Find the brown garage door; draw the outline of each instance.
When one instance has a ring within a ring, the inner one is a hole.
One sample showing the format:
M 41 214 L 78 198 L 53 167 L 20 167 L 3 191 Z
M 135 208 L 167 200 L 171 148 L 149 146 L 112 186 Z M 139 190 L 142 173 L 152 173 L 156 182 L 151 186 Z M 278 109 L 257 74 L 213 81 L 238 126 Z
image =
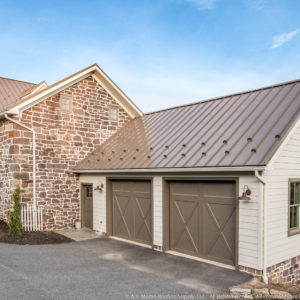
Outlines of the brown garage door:
M 112 193 L 113 233 L 114 236 L 149 245 L 152 243 L 152 216 L 151 185 L 151 181 L 112 181 Z
M 235 182 L 170 182 L 170 246 L 172 250 L 203 258 L 220 262 L 231 265 L 235 265 L 235 243 L 236 221 L 235 210 L 236 212 L 236 197 Z

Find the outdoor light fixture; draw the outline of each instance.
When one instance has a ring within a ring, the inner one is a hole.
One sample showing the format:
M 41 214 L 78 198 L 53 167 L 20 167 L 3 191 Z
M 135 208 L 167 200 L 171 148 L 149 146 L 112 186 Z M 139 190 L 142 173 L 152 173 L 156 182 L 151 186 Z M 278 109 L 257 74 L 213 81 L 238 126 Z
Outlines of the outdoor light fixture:
M 252 199 L 249 196 L 251 195 L 251 191 L 248 186 L 249 185 L 244 185 L 243 190 L 242 196 L 239 197 L 238 200 L 249 201 Z
M 98 184 L 96 188 L 93 190 L 98 191 L 102 192 L 103 190 L 104 185 L 101 183 L 102 184 Z

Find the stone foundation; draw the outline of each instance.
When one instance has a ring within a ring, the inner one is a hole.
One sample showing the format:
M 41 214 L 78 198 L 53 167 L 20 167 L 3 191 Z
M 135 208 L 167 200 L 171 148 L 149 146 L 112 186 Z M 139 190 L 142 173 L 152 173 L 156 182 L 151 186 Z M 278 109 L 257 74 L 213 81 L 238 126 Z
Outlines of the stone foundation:
M 267 268 L 267 274 L 269 282 L 276 284 L 280 283 L 289 284 L 300 285 L 300 255 L 289 259 Z M 239 266 L 238 269 L 243 272 L 250 274 L 261 279 L 262 279 L 262 270 L 257 270 L 249 267 Z
M 238 266 L 239 271 L 247 273 L 255 277 L 257 277 L 261 279 L 262 277 L 262 270 L 259 270 L 243 266 Z
M 275 283 L 290 283 L 298 285 L 300 285 L 300 255 L 297 255 L 299 256 L 287 260 L 267 268 L 268 276 L 269 281 Z

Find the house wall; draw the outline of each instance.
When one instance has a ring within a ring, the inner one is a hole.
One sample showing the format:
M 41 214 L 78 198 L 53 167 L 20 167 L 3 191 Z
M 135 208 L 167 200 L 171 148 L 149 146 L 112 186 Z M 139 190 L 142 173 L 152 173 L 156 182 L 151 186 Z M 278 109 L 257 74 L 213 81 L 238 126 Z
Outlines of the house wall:
M 19 185 L 23 188 L 28 182 L 21 183 L 18 172 L 20 169 L 19 164 L 14 162 L 22 160 L 22 154 L 19 150 L 19 145 L 13 143 L 14 137 L 14 131 L 16 126 L 4 120 L 0 121 L 0 220 L 6 220 L 7 216 L 7 212 L 12 206 L 11 196 L 15 187 Z
M 300 234 L 288 236 L 288 224 L 289 178 L 300 178 L 300 124 L 298 123 L 293 132 L 282 147 L 278 155 L 264 175 L 267 181 L 267 266 L 269 267 L 270 277 L 272 281 L 288 281 L 300 284 L 300 270 L 299 266 L 300 258 Z
M 255 176 L 247 175 L 209 175 L 199 175 L 185 175 L 190 177 L 194 176 L 198 178 L 202 177 L 206 179 L 210 177 L 233 177 L 238 178 L 238 184 L 239 196 L 243 191 L 244 185 L 248 185 L 252 192 L 250 202 L 239 202 L 237 207 L 239 216 L 238 225 L 238 265 L 240 269 L 251 273 L 258 274 L 262 268 L 261 253 L 262 249 L 261 234 L 262 227 L 261 222 L 261 199 L 262 187 Z M 154 175 L 153 177 L 153 223 L 153 247 L 157 249 L 161 250 L 163 246 L 163 176 L 158 176 Z M 106 194 L 107 190 L 105 176 L 94 174 L 82 174 L 80 177 L 80 182 L 85 183 L 90 183 L 99 184 L 100 182 L 104 184 L 103 192 L 94 191 L 94 229 L 106 233 Z M 104 224 L 100 229 L 99 224 Z M 184 175 L 178 175 L 181 179 Z
M 48 229 L 70 227 L 74 227 L 74 220 L 79 219 L 80 203 L 80 189 L 78 176 L 72 172 L 72 168 L 89 153 L 102 143 L 130 120 L 129 116 L 107 92 L 92 77 L 88 77 L 57 94 L 24 111 L 21 117 L 21 122 L 33 128 L 36 132 L 37 168 L 37 204 L 44 208 L 44 228 Z M 32 191 L 32 133 L 14 124 L 14 129 L 12 133 L 14 146 L 18 146 L 15 152 L 13 162 L 9 162 L 9 169 L 13 166 L 18 169 L 13 174 L 13 179 L 19 180 L 23 188 L 22 203 L 31 203 L 33 198 Z M 61 94 L 73 97 L 70 111 L 63 111 L 60 107 L 60 98 Z M 119 107 L 119 117 L 117 122 L 109 119 L 109 106 Z M 11 196 L 6 195 L 4 202 Z

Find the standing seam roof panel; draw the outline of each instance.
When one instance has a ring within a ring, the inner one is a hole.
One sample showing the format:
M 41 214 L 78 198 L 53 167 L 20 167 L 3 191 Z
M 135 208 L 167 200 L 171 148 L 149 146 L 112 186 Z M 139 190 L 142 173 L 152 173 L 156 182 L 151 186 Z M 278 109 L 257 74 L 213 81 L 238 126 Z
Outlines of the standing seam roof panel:
M 22 96 L 25 91 L 35 86 L 37 84 L 26 82 L 20 81 L 12 79 L 0 77 L 0 111 L 6 110 L 7 109 L 17 102 L 18 99 Z
M 90 155 L 76 166 L 75 170 L 91 170 L 171 168 L 229 166 L 259 166 L 266 165 L 281 143 L 300 114 L 300 80 L 247 92 L 152 113 L 131 121 Z

